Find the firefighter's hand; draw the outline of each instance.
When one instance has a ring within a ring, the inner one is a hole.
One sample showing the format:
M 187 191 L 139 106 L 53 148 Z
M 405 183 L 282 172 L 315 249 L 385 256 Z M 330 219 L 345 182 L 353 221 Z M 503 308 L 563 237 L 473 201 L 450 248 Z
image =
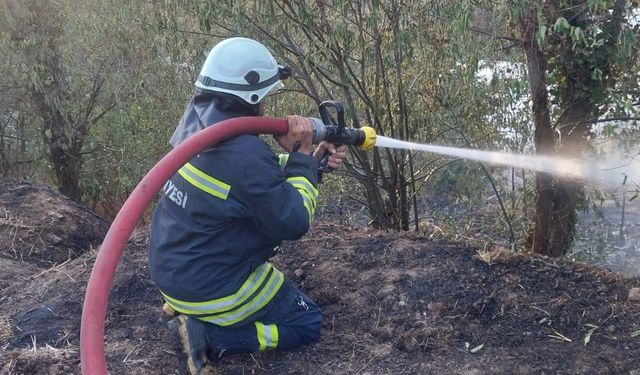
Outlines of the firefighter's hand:
M 343 162 L 346 156 L 346 145 L 342 145 L 336 148 L 334 144 L 322 141 L 315 150 L 313 155 L 316 160 L 320 161 L 323 156 L 328 152 L 329 156 L 327 166 L 334 170 L 339 169 Z
M 286 134 L 274 136 L 275 140 L 286 150 L 289 152 L 295 151 L 309 155 L 312 149 L 312 129 L 307 118 L 296 115 L 286 117 L 289 125 L 289 130 Z M 299 147 L 293 151 L 295 143 L 299 143 Z

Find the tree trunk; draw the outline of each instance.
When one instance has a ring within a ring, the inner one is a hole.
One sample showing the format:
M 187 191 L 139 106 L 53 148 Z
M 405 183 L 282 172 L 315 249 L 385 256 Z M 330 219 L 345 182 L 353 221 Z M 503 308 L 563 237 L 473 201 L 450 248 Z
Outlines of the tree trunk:
M 83 194 L 80 187 L 80 177 L 82 165 L 82 159 L 80 153 L 82 143 L 78 144 L 67 136 L 67 129 L 73 128 L 73 124 L 68 124 L 58 109 L 54 108 L 46 99 L 44 93 L 34 92 L 32 96 L 39 109 L 43 119 L 43 129 L 42 133 L 44 141 L 49 150 L 49 158 L 53 166 L 57 181 L 60 193 L 80 203 Z
M 532 11 L 521 23 L 525 44 L 524 48 L 527 61 L 528 78 L 532 109 L 533 120 L 535 128 L 535 146 L 537 155 L 552 154 L 555 142 L 555 138 L 551 124 L 549 111 L 548 94 L 545 79 L 547 64 L 543 55 L 533 36 L 537 28 L 537 21 L 535 15 Z M 531 250 L 536 253 L 543 254 L 548 254 L 551 231 L 553 199 L 552 177 L 545 173 L 536 173 L 536 195 L 534 213 L 534 224 L 531 242 Z
M 575 44 L 567 43 L 561 46 L 556 52 L 562 64 L 563 87 L 560 95 L 561 113 L 557 121 L 560 132 L 560 140 L 556 155 L 566 158 L 581 158 L 588 141 L 587 136 L 591 126 L 591 121 L 599 116 L 599 103 L 608 91 L 616 83 L 612 71 L 612 65 L 615 60 L 615 47 L 619 40 L 626 4 L 626 0 L 616 0 L 612 6 L 609 20 L 603 30 L 607 40 L 590 52 L 596 63 L 584 58 L 585 52 L 575 48 Z M 534 245 L 534 251 L 557 257 L 566 254 L 573 241 L 577 219 L 577 208 L 584 198 L 584 190 L 581 182 L 568 180 L 558 177 L 553 182 L 551 230 L 549 234 L 547 248 L 542 251 Z M 583 28 L 593 20 L 578 6 L 563 10 L 573 26 Z M 528 30 L 527 40 L 534 40 L 534 28 Z M 600 78 L 594 78 L 592 74 L 596 66 L 601 72 Z M 583 1 L 582 6 L 587 4 Z
M 561 66 L 562 82 L 560 98 L 561 113 L 557 121 L 560 132 L 560 140 L 556 155 L 566 158 L 581 158 L 585 147 L 592 120 L 598 117 L 598 102 L 615 82 L 611 75 L 611 66 L 614 60 L 615 49 L 621 30 L 621 26 L 626 5 L 626 0 L 616 0 L 612 6 L 610 19 L 604 28 L 605 42 L 594 51 L 589 51 L 596 60 L 595 64 L 583 56 L 585 51 L 577 50 L 574 43 L 560 44 L 553 56 L 558 56 Z M 583 186 L 580 182 L 568 180 L 559 177 L 552 179 L 549 175 L 537 174 L 537 192 L 534 217 L 534 228 L 532 236 L 532 251 L 551 256 L 558 257 L 566 254 L 573 240 L 577 221 L 577 208 L 584 196 Z M 535 126 L 535 141 L 537 154 L 552 154 L 554 140 L 553 129 L 550 123 L 546 88 L 544 80 L 547 67 L 543 54 L 536 42 L 535 33 L 538 27 L 535 11 L 531 10 L 520 23 L 528 65 L 529 82 L 533 105 L 533 114 Z M 561 11 L 573 27 L 585 28 L 592 20 L 583 10 L 584 2 L 571 8 L 557 7 L 555 3 L 551 2 L 550 10 Z M 601 71 L 601 78 L 593 78 L 592 73 L 595 66 Z M 560 15 L 554 14 L 554 20 Z
M 557 178 L 554 185 L 553 204 L 554 215 L 548 253 L 552 256 L 558 257 L 566 254 L 574 238 L 575 228 L 577 221 L 577 208 L 584 195 L 582 182 Z M 587 141 L 588 123 L 587 118 L 594 108 L 585 100 L 566 107 L 558 121 L 561 135 L 557 155 L 566 158 L 580 158 Z
M 103 81 L 97 75 L 88 94 L 89 100 L 83 117 L 80 110 L 72 115 L 68 110 L 73 106 L 84 107 L 84 103 L 80 104 L 76 102 L 65 71 L 61 43 L 64 35 L 63 14 L 55 1 L 30 1 L 26 2 L 16 2 L 13 16 L 17 25 L 27 24 L 29 28 L 17 27 L 9 31 L 15 40 L 23 38 L 31 42 L 19 45 L 20 53 L 24 54 L 32 65 L 29 68 L 34 80 L 29 87 L 31 104 L 42 121 L 41 135 L 49 151 L 49 160 L 53 166 L 60 192 L 76 201 L 80 201 L 82 197 L 80 186 L 80 175 L 82 164 L 81 152 L 88 124 L 92 123 L 91 114 L 96 104 L 96 100 Z M 38 30 L 35 34 L 29 34 L 29 30 Z M 29 15 L 28 19 L 23 15 Z
M 50 157 L 54 167 L 60 193 L 78 202 L 82 199 L 83 193 L 80 187 L 80 174 L 82 166 L 80 155 L 73 155 L 64 150 L 62 147 L 58 147 L 50 144 Z

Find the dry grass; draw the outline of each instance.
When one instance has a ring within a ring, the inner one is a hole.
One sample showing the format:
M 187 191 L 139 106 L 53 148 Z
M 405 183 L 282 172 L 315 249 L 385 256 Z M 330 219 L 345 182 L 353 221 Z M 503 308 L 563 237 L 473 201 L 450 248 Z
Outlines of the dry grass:
M 36 336 L 32 336 L 32 343 L 30 347 L 19 349 L 15 349 L 8 352 L 5 351 L 8 360 L 2 365 L 0 365 L 0 373 L 10 375 L 23 374 L 25 370 L 32 369 L 31 367 L 24 368 L 24 364 L 39 364 L 39 370 L 58 375 L 63 374 L 73 373 L 73 369 L 68 365 L 64 365 L 71 360 L 78 357 L 78 350 L 76 347 L 56 348 L 50 345 L 38 346 L 37 340 Z
M 479 250 L 475 253 L 477 253 L 477 258 L 491 266 L 491 265 L 495 264 L 496 260 L 500 259 L 507 250 L 505 250 L 502 248 L 494 248 L 489 250 L 485 249 L 486 250 Z
M 11 322 L 8 316 L 0 316 L 0 341 L 4 342 L 13 339 L 14 335 L 11 329 Z

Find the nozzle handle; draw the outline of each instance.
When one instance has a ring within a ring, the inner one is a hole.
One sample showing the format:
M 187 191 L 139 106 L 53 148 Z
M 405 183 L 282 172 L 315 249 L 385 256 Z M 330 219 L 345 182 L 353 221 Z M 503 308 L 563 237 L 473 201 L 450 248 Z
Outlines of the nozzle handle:
M 333 168 L 329 167 L 328 165 L 328 161 L 330 156 L 330 152 L 325 152 L 325 153 L 321 158 L 319 162 L 319 170 L 324 173 L 328 173 L 333 171 Z
M 319 110 L 323 123 L 329 125 L 331 124 L 336 125 L 341 128 L 345 128 L 345 123 L 344 108 L 341 102 L 332 100 L 322 101 L 319 106 Z M 337 118 L 337 124 L 334 123 L 331 118 L 329 112 L 329 108 L 335 109 Z
M 375 144 L 376 135 L 374 129 L 369 127 L 360 128 L 356 129 L 352 128 L 346 128 L 345 123 L 344 108 L 340 102 L 331 100 L 320 103 L 319 108 L 321 119 L 313 118 L 309 118 L 310 123 L 313 131 L 313 143 L 317 144 L 324 140 L 338 146 L 344 144 L 357 146 L 366 151 L 371 150 Z M 327 166 L 330 155 L 327 151 L 320 161 L 320 170 L 327 172 L 332 170 Z M 337 125 L 332 119 L 329 113 L 329 109 L 334 109 L 337 117 Z

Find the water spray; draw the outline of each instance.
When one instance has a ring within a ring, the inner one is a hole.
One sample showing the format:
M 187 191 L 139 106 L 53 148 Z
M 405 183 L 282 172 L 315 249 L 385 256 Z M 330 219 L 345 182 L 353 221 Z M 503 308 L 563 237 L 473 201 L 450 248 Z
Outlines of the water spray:
M 314 118 L 309 118 L 313 131 L 313 143 L 318 144 L 322 139 L 337 145 L 344 144 L 357 146 L 364 151 L 370 151 L 374 147 L 402 149 L 427 152 L 472 160 L 548 173 L 563 178 L 584 180 L 604 186 L 618 186 L 624 183 L 640 183 L 640 161 L 626 161 L 621 158 L 611 158 L 607 160 L 581 160 L 539 155 L 531 155 L 470 149 L 414 143 L 376 135 L 376 131 L 372 127 L 351 128 L 345 127 L 344 110 L 342 104 L 336 101 L 325 101 L 320 104 L 319 111 L 322 119 Z M 321 169 L 325 170 L 328 154 L 321 161 Z M 335 121 L 329 113 L 330 108 L 336 111 Z
M 625 161 L 621 158 L 614 158 L 607 160 L 583 160 L 544 156 L 488 151 L 422 144 L 402 141 L 378 135 L 374 146 L 421 151 L 479 161 L 493 164 L 509 166 L 552 174 L 562 178 L 585 180 L 605 186 L 617 186 L 627 182 L 640 183 L 640 161 L 635 160 Z

